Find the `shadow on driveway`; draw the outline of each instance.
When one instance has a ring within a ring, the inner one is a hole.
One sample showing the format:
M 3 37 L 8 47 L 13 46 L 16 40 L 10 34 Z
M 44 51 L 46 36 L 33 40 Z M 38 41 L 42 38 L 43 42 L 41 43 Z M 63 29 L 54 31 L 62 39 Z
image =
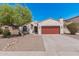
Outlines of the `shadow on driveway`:
M 65 34 L 67 36 L 71 37 L 75 39 L 78 39 L 79 41 L 79 35 L 77 35 Z

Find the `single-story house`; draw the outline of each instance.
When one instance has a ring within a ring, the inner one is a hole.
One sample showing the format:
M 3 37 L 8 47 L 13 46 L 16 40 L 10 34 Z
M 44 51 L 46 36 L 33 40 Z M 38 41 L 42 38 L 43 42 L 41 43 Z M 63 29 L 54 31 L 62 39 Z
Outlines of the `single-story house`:
M 40 22 L 32 22 L 28 24 L 22 25 L 25 26 L 28 28 L 26 29 L 29 34 L 59 34 L 70 33 L 70 32 L 64 24 L 64 22 L 70 22 L 68 23 L 72 22 L 79 23 L 79 16 L 75 17 L 74 17 L 67 20 L 63 20 L 63 18 L 59 19 L 60 20 L 55 20 L 51 18 L 49 18 Z M 9 27 L 12 32 L 15 33 L 17 33 L 13 31 L 14 30 L 10 28 L 12 27 Z M 3 30 L 4 28 L 6 26 L 3 26 Z M 16 29 L 17 32 L 18 34 L 18 31 Z M 79 32 L 79 31 L 78 30 L 78 32 Z
M 55 20 L 51 18 L 44 20 L 40 22 L 32 22 L 28 24 L 26 24 L 20 27 L 24 27 L 22 28 L 27 27 L 25 28 L 26 32 L 28 32 L 30 34 L 63 34 L 64 32 L 64 25 L 63 18 L 59 19 L 60 20 Z M 11 32 L 13 33 L 17 33 L 15 32 L 19 33 L 18 32 L 16 29 L 16 31 L 11 28 L 13 27 L 9 27 Z M 5 26 L 2 27 L 5 28 Z
M 58 21 L 51 18 L 47 19 L 43 21 L 39 22 L 34 22 L 30 23 L 28 27 L 30 28 L 30 34 L 36 33 L 37 34 L 63 34 L 64 33 L 63 30 L 63 26 L 64 22 L 63 24 L 63 19 L 61 19 Z

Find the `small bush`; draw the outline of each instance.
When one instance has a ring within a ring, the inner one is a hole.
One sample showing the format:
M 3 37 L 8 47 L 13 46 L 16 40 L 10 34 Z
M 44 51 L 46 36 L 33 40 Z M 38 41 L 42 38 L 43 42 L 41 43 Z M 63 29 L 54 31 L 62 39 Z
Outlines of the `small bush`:
M 11 32 L 10 31 L 5 29 L 3 32 L 3 37 L 7 38 L 11 36 Z
M 67 26 L 68 30 L 70 31 L 72 35 L 75 35 L 77 33 L 78 29 L 78 24 L 76 23 L 72 23 L 68 25 Z

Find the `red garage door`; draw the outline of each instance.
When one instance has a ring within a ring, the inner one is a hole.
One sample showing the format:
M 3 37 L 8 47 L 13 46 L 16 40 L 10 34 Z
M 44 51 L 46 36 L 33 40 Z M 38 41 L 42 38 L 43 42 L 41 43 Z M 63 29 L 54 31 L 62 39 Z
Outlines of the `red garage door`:
M 59 34 L 60 32 L 60 27 L 58 26 L 43 26 L 42 29 L 42 34 Z

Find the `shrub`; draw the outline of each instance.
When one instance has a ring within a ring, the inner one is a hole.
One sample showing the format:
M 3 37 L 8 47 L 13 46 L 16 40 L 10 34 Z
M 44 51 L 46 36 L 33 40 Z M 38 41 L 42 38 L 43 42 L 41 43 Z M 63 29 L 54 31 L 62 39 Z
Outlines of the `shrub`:
M 5 29 L 4 29 L 3 33 L 3 37 L 7 38 L 11 36 L 11 32 L 9 30 Z
M 78 24 L 76 23 L 72 23 L 68 25 L 67 26 L 67 27 L 71 34 L 74 35 L 77 33 L 78 29 Z

